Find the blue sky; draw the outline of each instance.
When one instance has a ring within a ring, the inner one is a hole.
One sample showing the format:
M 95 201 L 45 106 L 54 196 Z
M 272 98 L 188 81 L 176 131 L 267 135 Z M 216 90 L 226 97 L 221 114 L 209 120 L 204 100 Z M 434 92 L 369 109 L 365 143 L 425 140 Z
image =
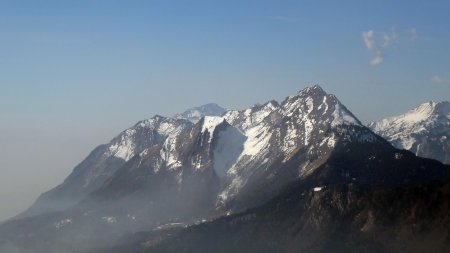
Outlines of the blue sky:
M 272 99 L 281 100 L 308 85 L 319 84 L 327 91 L 335 94 L 358 117 L 365 122 L 401 113 L 425 101 L 450 99 L 450 1 L 444 1 L 241 1 L 48 1 L 0 1 L 0 130 L 3 134 L 0 138 L 0 171 L 10 177 L 2 177 L 0 201 L 11 198 L 15 201 L 8 209 L 0 210 L 0 219 L 28 205 L 38 193 L 60 182 L 81 159 L 97 144 L 106 142 L 120 131 L 140 120 L 156 114 L 171 115 L 187 108 L 213 101 L 227 108 L 242 108 Z M 13 185 L 28 185 L 21 193 L 11 190 Z

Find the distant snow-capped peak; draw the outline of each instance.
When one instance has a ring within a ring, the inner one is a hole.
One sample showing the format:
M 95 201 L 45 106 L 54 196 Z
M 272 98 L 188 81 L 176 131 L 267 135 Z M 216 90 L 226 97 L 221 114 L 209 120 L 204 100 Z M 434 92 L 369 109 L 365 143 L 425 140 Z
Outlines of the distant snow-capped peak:
M 370 127 L 376 130 L 396 128 L 402 128 L 402 130 L 405 130 L 417 132 L 423 130 L 422 125 L 434 123 L 438 120 L 450 120 L 450 102 L 437 102 L 431 101 L 422 104 L 415 108 L 410 110 L 404 114 L 383 119 L 379 121 L 373 122 L 369 124 Z
M 226 110 L 222 107 L 214 103 L 210 103 L 196 107 L 191 108 L 181 113 L 176 114 L 172 117 L 177 118 L 187 119 L 194 123 L 198 122 L 202 117 L 207 116 L 219 116 L 223 114 Z
M 378 134 L 386 139 L 393 144 L 397 148 L 410 150 L 420 156 L 437 159 L 446 163 L 450 162 L 450 138 L 448 138 L 450 131 L 450 101 L 437 102 L 431 101 L 422 104 L 415 108 L 410 110 L 404 114 L 383 119 L 369 124 L 368 127 Z
M 438 102 L 431 101 L 422 104 L 404 114 L 383 119 L 369 124 L 369 127 L 375 132 L 386 138 L 391 142 L 398 140 L 395 144 L 398 148 L 410 149 L 414 143 L 415 140 L 412 135 L 419 134 L 425 134 L 431 131 L 444 131 L 450 128 L 450 101 Z

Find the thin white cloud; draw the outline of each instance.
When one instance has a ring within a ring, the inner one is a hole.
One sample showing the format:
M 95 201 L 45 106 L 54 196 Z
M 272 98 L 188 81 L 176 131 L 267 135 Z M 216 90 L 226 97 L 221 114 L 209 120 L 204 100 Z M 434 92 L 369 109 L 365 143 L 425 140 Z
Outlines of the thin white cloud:
M 383 34 L 383 41 L 384 39 L 382 46 L 382 47 L 386 47 L 390 45 L 388 44 L 390 44 L 392 39 L 391 38 L 389 35 L 385 34 Z
M 412 27 L 412 28 L 407 29 L 407 33 L 409 34 L 411 39 L 414 40 L 418 38 L 419 36 L 418 32 L 417 32 L 416 28 Z
M 431 81 L 438 83 L 444 83 L 445 81 L 444 79 L 437 75 L 433 75 L 431 78 Z
M 380 32 L 372 30 L 373 29 L 363 32 L 362 33 L 362 38 L 365 46 L 368 50 L 373 53 L 373 58 L 369 62 L 370 66 L 375 66 L 381 64 L 384 60 L 384 51 L 388 48 L 394 43 L 399 43 L 400 39 L 400 33 L 399 35 L 393 27 L 390 32 Z M 417 39 L 417 31 L 414 29 L 409 29 L 408 32 L 412 36 L 414 35 Z
M 393 42 L 398 42 L 399 38 L 399 36 L 395 31 L 394 29 L 393 29 L 390 34 L 382 33 L 383 41 L 382 46 L 383 48 L 387 47 Z
M 374 31 L 372 30 L 368 30 L 370 31 L 364 32 L 362 34 L 363 40 L 368 50 L 372 50 L 375 49 L 376 45 L 374 38 Z
M 378 65 L 382 63 L 384 59 L 381 53 L 382 52 L 377 52 L 377 53 L 374 58 L 370 61 L 370 65 L 374 66 Z

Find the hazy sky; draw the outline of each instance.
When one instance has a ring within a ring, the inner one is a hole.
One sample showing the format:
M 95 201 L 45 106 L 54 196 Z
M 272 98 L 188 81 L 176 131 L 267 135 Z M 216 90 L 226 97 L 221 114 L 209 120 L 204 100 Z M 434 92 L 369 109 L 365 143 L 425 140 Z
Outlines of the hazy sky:
M 450 100 L 450 1 L 443 1 L 329 1 L 283 1 L 278 0 L 230 1 L 172 1 L 168 0 L 150 1 L 19 1 L 0 1 L 0 176 L 0 220 L 15 214 L 28 206 L 42 192 L 60 183 L 81 160 L 97 145 L 108 141 L 122 130 L 140 120 L 156 114 L 171 115 L 187 108 L 213 101 L 227 108 L 242 108 L 271 99 L 281 100 L 308 85 L 319 84 L 327 91 L 335 94 L 358 117 L 365 122 L 400 113 L 427 100 Z

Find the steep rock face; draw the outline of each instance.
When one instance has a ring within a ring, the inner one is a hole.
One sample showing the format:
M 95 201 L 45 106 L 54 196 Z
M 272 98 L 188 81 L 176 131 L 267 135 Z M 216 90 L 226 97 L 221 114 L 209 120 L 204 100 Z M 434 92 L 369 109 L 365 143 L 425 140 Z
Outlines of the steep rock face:
M 442 102 L 430 102 L 424 103 L 402 115 L 388 118 L 378 121 L 370 123 L 369 126 L 374 132 L 384 137 L 396 147 L 402 149 L 407 149 L 419 156 L 436 159 L 448 164 L 450 163 L 450 102 L 446 101 Z
M 132 127 L 124 131 L 107 144 L 101 145 L 92 151 L 85 160 L 75 167 L 72 173 L 67 177 L 63 183 L 47 192 L 42 194 L 32 206 L 18 217 L 30 216 L 47 212 L 62 210 L 74 205 L 84 197 L 97 189 L 121 167 L 135 155 L 150 147 L 163 141 L 170 135 L 175 135 L 183 129 L 192 125 L 189 121 L 181 119 L 168 119 L 158 115 L 150 119 L 139 122 Z

